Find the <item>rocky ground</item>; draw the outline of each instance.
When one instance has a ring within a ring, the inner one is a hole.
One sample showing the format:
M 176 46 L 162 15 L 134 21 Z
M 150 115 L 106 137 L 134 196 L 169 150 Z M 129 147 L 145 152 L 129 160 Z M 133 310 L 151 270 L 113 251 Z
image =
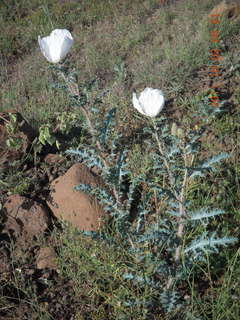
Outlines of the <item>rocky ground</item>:
M 0 308 L 0 319 L 8 319 L 9 310 L 12 319 L 34 319 L 24 298 L 27 294 L 25 290 L 30 282 L 33 294 L 55 319 L 65 319 L 65 312 L 66 308 L 71 313 L 72 309 L 76 310 L 78 303 L 71 292 L 73 283 L 69 280 L 61 278 L 58 273 L 56 259 L 56 244 L 51 235 L 54 226 L 59 225 L 58 220 L 62 218 L 81 230 L 96 230 L 99 226 L 99 219 L 103 213 L 96 201 L 85 194 L 73 189 L 77 184 L 86 183 L 95 186 L 100 184 L 100 179 L 83 164 L 73 164 L 72 160 L 44 150 L 38 155 L 38 162 L 34 163 L 32 143 L 35 138 L 35 134 L 29 123 L 18 113 L 12 112 L 17 118 L 17 129 L 14 133 L 14 139 L 20 139 L 21 148 L 6 148 L 6 142 L 10 137 L 7 126 L 9 119 L 9 112 L 0 113 L 0 153 L 2 178 L 6 179 L 8 172 L 16 166 L 20 173 L 22 181 L 28 180 L 25 192 L 27 196 L 22 196 L 1 186 L 0 197 L 3 204 L 1 211 L 0 250 L 1 288 L 2 296 L 6 297 L 5 308 Z M 15 277 L 17 278 L 18 284 L 21 288 L 21 297 L 16 298 L 16 288 Z M 22 162 L 26 154 L 29 160 Z

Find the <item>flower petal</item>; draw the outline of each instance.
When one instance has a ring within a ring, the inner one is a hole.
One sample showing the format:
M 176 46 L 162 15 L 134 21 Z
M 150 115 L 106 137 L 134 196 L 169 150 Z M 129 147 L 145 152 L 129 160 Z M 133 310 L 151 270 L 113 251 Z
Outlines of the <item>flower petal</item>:
M 143 110 L 138 98 L 137 97 L 136 93 L 134 91 L 132 98 L 132 100 L 134 108 L 136 108 L 141 114 L 146 115 Z
M 40 35 L 39 37 L 38 35 L 38 42 L 42 53 L 46 59 L 50 62 L 52 62 L 50 54 L 49 47 L 46 41 L 46 37 L 41 39 Z

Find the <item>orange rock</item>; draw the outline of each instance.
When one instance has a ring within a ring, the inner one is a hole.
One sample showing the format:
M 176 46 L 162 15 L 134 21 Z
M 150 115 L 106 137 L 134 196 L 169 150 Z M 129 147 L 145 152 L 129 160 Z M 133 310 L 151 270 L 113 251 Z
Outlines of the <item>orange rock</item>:
M 83 192 L 74 190 L 74 187 L 80 184 L 88 184 L 94 187 L 101 185 L 100 179 L 93 175 L 89 169 L 84 164 L 77 163 L 70 168 L 64 175 L 54 180 L 51 185 L 51 200 L 47 203 L 56 217 L 64 220 L 70 222 L 73 226 L 85 231 L 93 231 L 99 229 L 101 218 L 104 214 L 104 212 L 98 203 L 97 200 Z
M 240 16 L 240 5 L 239 1 L 235 0 L 231 0 L 229 1 L 225 0 L 221 2 L 216 6 L 214 7 L 208 16 L 209 19 L 213 19 L 213 15 L 217 15 L 219 14 L 220 16 L 223 15 L 229 18 L 230 19 L 234 19 Z

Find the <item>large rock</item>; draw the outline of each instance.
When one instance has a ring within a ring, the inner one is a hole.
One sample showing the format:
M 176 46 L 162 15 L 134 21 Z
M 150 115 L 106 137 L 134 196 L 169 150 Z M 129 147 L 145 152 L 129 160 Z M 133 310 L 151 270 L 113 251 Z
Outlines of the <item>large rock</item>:
M 10 195 L 6 201 L 3 207 L 6 218 L 6 222 L 4 228 L 4 230 L 13 235 L 16 239 L 20 238 L 24 241 L 32 241 L 35 236 L 41 236 L 47 230 L 50 221 L 48 209 L 41 204 L 37 202 L 19 195 Z
M 97 200 L 83 192 L 74 190 L 74 187 L 80 184 L 88 184 L 94 187 L 101 186 L 101 182 L 99 178 L 92 173 L 85 165 L 79 163 L 74 165 L 62 176 L 54 180 L 51 185 L 51 198 L 48 204 L 55 216 L 68 222 L 79 229 L 85 231 L 96 231 L 100 226 L 100 220 L 104 213 L 101 207 L 98 203 Z

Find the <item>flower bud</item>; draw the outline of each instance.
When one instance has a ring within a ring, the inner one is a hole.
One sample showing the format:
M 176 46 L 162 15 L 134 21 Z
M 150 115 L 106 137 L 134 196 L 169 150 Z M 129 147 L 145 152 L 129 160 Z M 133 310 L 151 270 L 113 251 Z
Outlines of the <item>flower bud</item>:
M 184 133 L 182 129 L 180 128 L 178 128 L 177 131 L 177 135 L 179 139 L 183 138 L 184 137 Z
M 172 124 L 171 131 L 171 135 L 173 136 L 177 136 L 177 130 L 178 128 L 176 123 L 175 122 Z

